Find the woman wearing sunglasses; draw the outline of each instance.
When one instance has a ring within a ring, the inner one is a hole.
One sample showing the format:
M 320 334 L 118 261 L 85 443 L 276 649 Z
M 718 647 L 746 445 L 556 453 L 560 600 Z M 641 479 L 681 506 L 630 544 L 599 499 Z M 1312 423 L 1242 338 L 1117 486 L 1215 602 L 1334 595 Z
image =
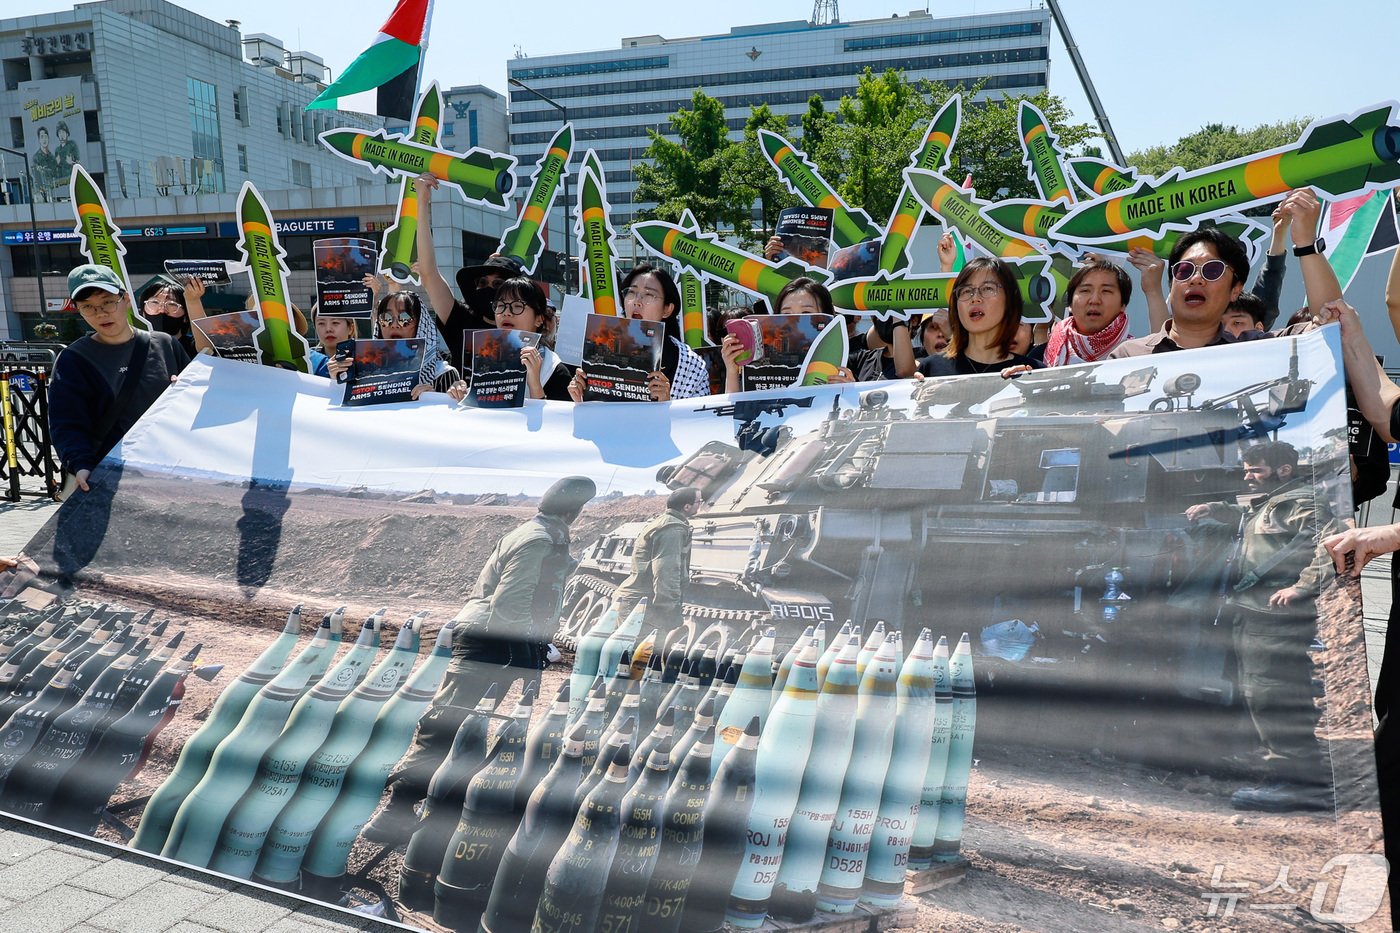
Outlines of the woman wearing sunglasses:
M 528 398 L 570 401 L 569 386 L 572 375 L 568 366 L 562 362 L 552 348 L 556 319 L 539 285 L 526 275 L 505 280 L 498 286 L 492 306 L 496 329 L 515 330 L 539 334 L 541 338 L 539 347 L 524 347 L 521 352 L 521 361 L 526 370 L 526 393 Z M 470 380 L 462 380 L 455 388 L 465 392 Z M 464 352 L 464 363 L 470 363 L 470 349 Z
M 623 311 L 630 318 L 663 323 L 665 335 L 661 369 L 650 374 L 648 383 L 652 399 L 657 402 L 710 395 L 710 382 L 706 363 L 681 339 L 680 314 L 681 298 L 674 279 L 663 269 L 646 264 L 635 266 L 622 282 Z M 579 368 L 569 386 L 570 395 L 575 402 L 582 401 L 586 385 L 584 371 Z
M 1042 367 L 1038 361 L 1013 353 L 1012 347 L 1021 323 L 1023 300 L 1013 271 L 1007 263 L 995 258 L 978 258 L 967 263 L 958 274 L 951 289 L 949 310 L 950 340 L 942 353 L 928 356 L 920 364 L 915 378 L 981 374 L 994 372 L 1011 375 L 1003 371 L 1013 368 L 1018 372 Z
M 419 337 L 425 340 L 424 358 L 412 396 L 415 401 L 426 391 L 447 393 L 460 401 L 466 390 L 459 391 L 460 374 L 449 362 L 446 351 L 431 318 L 424 315 L 422 301 L 414 292 L 401 291 L 385 295 L 379 300 L 373 320 L 375 339 L 408 339 Z M 334 379 L 349 367 L 349 361 L 332 357 L 328 364 L 329 376 Z

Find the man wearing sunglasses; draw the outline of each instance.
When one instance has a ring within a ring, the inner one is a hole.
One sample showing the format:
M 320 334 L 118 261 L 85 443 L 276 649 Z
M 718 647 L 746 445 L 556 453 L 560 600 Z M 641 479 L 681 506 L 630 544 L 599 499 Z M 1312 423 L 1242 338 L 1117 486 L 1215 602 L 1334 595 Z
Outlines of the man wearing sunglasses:
M 1249 331 L 1236 339 L 1223 326 L 1223 319 L 1231 304 L 1242 292 L 1250 269 L 1247 254 L 1238 240 L 1211 226 L 1187 233 L 1181 237 L 1169 256 L 1168 265 L 1171 281 L 1168 303 L 1171 316 L 1162 328 L 1149 336 L 1124 342 L 1111 353 L 1109 358 L 1131 357 L 1231 343 L 1265 335 Z

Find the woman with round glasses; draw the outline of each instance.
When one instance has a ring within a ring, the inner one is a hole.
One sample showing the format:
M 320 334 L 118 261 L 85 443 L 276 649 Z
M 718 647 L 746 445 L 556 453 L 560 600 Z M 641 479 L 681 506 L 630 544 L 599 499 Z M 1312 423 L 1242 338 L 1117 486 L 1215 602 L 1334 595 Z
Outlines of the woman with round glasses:
M 639 264 L 622 280 L 623 312 L 630 318 L 663 323 L 665 335 L 661 369 L 650 374 L 648 381 L 651 396 L 654 401 L 664 401 L 710 395 L 710 382 L 706 364 L 682 339 L 680 315 L 681 299 L 675 280 L 664 269 L 647 264 Z M 578 369 L 569 385 L 570 396 L 576 403 L 583 400 L 586 383 L 584 369 Z
M 404 291 L 384 295 L 378 302 L 373 322 L 375 339 L 400 339 L 423 338 L 425 342 L 424 358 L 412 396 L 415 401 L 426 391 L 445 393 L 460 401 L 466 390 L 459 391 L 460 374 L 450 363 L 432 320 L 424 315 L 422 301 L 416 293 Z M 327 365 L 330 377 L 335 379 L 351 365 L 348 360 L 332 358 Z
M 526 398 L 569 401 L 570 370 L 552 349 L 555 316 L 538 284 L 527 276 L 518 276 L 506 280 L 498 286 L 492 307 L 496 329 L 515 330 L 539 334 L 541 338 L 539 347 L 524 347 L 521 352 L 521 361 L 526 370 Z M 468 361 L 470 353 L 464 353 L 464 362 Z M 461 388 L 467 388 L 465 380 Z
M 156 331 L 169 334 L 191 359 L 197 351 L 186 306 L 185 290 L 182 285 L 159 278 L 144 290 L 140 297 L 142 314 Z
M 1005 262 L 992 258 L 979 258 L 966 263 L 955 279 L 950 294 L 949 317 L 950 340 L 942 353 L 928 356 L 919 364 L 917 378 L 1002 372 L 1010 368 L 1043 368 L 1039 361 L 1013 353 L 1012 347 L 1021 323 L 1023 300 L 1012 268 Z

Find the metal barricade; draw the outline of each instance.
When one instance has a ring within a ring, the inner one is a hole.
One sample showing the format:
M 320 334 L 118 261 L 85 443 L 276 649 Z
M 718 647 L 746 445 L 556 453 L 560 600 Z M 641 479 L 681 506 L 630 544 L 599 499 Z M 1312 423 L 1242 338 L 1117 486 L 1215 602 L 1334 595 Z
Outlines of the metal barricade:
M 48 386 L 56 356 L 63 346 L 56 344 L 0 344 L 0 432 L 3 436 L 3 451 L 0 457 L 0 499 L 15 502 L 25 495 L 54 498 L 61 489 L 61 472 L 50 440 L 48 425 Z M 22 488 L 21 477 L 36 477 L 42 481 L 42 489 Z

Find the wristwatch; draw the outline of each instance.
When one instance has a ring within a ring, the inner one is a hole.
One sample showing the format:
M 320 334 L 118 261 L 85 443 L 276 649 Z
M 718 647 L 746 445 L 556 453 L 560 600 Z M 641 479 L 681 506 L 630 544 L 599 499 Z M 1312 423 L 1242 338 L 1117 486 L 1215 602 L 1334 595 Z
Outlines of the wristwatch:
M 1300 258 L 1325 252 L 1326 246 L 1324 239 L 1319 237 L 1312 243 L 1293 247 L 1293 255 Z

